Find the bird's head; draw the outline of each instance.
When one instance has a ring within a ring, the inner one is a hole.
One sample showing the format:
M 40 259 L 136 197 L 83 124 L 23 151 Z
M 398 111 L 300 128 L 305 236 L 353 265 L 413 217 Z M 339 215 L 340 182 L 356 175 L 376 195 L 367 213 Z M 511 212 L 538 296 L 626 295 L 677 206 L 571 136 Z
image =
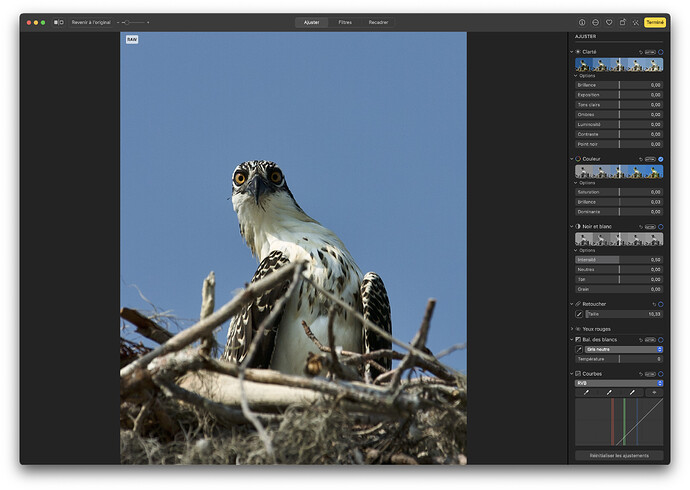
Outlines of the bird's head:
M 273 162 L 261 160 L 242 162 L 235 170 L 232 179 L 232 199 L 233 207 L 239 218 L 240 232 L 256 256 L 261 245 L 261 240 L 265 232 L 275 231 L 276 227 L 283 227 L 296 221 L 305 222 L 316 222 L 306 215 L 295 200 L 288 186 L 282 170 Z
M 297 206 L 294 197 L 289 189 L 283 172 L 273 161 L 246 161 L 237 166 L 233 174 L 232 180 L 233 184 L 232 201 L 236 211 L 246 206 L 255 206 L 267 211 L 271 203 L 278 201 L 287 201 Z

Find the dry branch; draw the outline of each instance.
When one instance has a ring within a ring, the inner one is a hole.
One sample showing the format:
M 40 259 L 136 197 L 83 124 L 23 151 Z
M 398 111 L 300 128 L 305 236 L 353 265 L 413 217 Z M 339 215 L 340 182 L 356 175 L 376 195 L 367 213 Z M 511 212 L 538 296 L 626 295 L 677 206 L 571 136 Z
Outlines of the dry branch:
M 390 358 L 396 360 L 403 360 L 406 355 L 389 349 L 381 349 L 364 354 L 353 353 L 343 360 L 343 364 L 361 364 L 367 362 L 372 362 L 371 359 Z M 445 382 L 455 383 L 457 378 L 451 374 L 439 363 L 433 363 L 419 358 L 415 358 L 415 366 L 429 372 Z M 379 376 L 376 380 L 379 384 L 384 380 Z M 383 372 L 384 368 L 374 363 L 374 366 L 378 366 Z
M 396 360 L 403 360 L 406 355 L 390 349 L 381 349 L 364 354 L 343 350 L 340 354 L 343 356 L 342 363 L 346 365 L 359 365 L 367 363 L 371 365 L 383 374 L 388 370 L 373 360 L 384 358 L 390 358 Z M 415 366 L 423 369 L 433 374 L 446 382 L 455 383 L 456 377 L 451 374 L 438 362 L 430 362 L 426 360 L 415 357 Z M 320 351 L 327 353 L 331 352 L 330 347 L 323 345 L 313 333 L 305 321 L 301 321 L 305 333 Z
M 200 314 L 200 318 L 205 318 L 209 316 L 213 313 L 215 304 L 215 274 L 212 270 L 204 280 L 202 288 L 202 304 Z
M 297 285 L 300 276 L 306 265 L 306 262 L 298 262 L 294 271 L 293 276 L 287 291 L 274 306 L 271 312 L 261 323 L 257 329 L 248 350 L 247 354 L 240 367 L 239 376 L 238 375 L 241 398 L 241 407 L 243 415 L 254 425 L 260 438 L 264 444 L 267 453 L 272 460 L 274 456 L 271 440 L 265 429 L 259 420 L 251 410 L 246 395 L 244 387 L 244 380 L 247 367 L 252 361 L 258 345 L 263 338 L 265 330 L 269 325 L 273 325 L 277 319 L 278 315 L 282 315 L 283 310 L 287 302 L 293 295 Z
M 247 423 L 248 421 L 241 410 L 234 409 L 224 404 L 212 401 L 197 394 L 180 387 L 170 380 L 160 376 L 153 377 L 153 382 L 169 397 L 177 399 L 205 409 L 214 415 L 220 420 L 229 425 Z M 261 415 L 268 422 L 276 418 L 269 415 Z
M 268 412 L 275 413 L 285 409 L 291 405 L 302 405 L 314 402 L 320 397 L 317 391 L 280 385 L 267 384 L 244 380 L 244 394 L 251 409 L 258 412 Z M 207 370 L 201 370 L 189 373 L 178 382 L 181 387 L 217 402 L 240 408 L 242 396 L 240 392 L 240 382 L 238 378 Z
M 273 406 L 288 405 L 292 402 L 305 401 L 313 401 L 317 394 L 329 395 L 361 405 L 361 411 L 387 414 L 393 416 L 408 416 L 424 405 L 429 407 L 429 403 L 415 396 L 404 394 L 394 397 L 390 396 L 386 389 L 358 382 L 350 382 L 283 374 L 274 370 L 248 368 L 244 370 L 235 363 L 217 360 L 200 354 L 197 350 L 189 349 L 168 354 L 154 360 L 148 367 L 137 372 L 143 379 L 139 380 L 141 386 L 149 387 L 160 384 L 160 380 L 170 381 L 191 372 L 180 383 L 191 392 L 201 392 L 213 399 L 232 399 L 241 401 L 244 396 L 249 406 L 249 398 L 236 390 L 242 384 L 239 378 L 242 371 L 245 379 L 254 384 L 248 385 L 251 398 L 257 405 L 261 405 L 261 396 L 265 397 L 263 402 Z M 263 395 L 256 395 L 261 389 L 255 384 L 272 385 Z M 204 370 L 226 375 L 221 378 L 210 376 Z M 228 375 L 237 378 L 236 382 L 227 380 Z M 280 392 L 282 387 L 289 390 Z M 243 413 L 245 421 L 249 419 Z M 234 394 L 228 395 L 231 390 Z
M 259 383 L 280 385 L 307 389 L 361 403 L 376 411 L 393 413 L 401 415 L 409 415 L 426 403 L 414 396 L 402 395 L 396 398 L 389 396 L 384 389 L 363 383 L 334 380 L 330 381 L 323 378 L 308 378 L 301 376 L 283 374 L 277 371 L 262 369 L 246 369 L 245 376 L 247 380 Z M 239 377 L 240 369 L 236 364 L 209 358 L 204 358 L 204 365 L 205 369 L 232 376 Z
M 178 351 L 211 332 L 221 324 L 240 311 L 243 305 L 254 299 L 261 294 L 290 278 L 299 264 L 295 263 L 281 268 L 256 282 L 249 284 L 246 288 L 213 314 L 201 320 L 191 327 L 177 334 L 162 345 L 120 370 L 121 378 L 127 377 L 139 369 L 146 367 L 154 359 L 167 353 Z
M 466 343 L 459 343 L 451 346 L 445 349 L 444 349 L 434 356 L 438 359 L 439 359 L 448 355 L 458 350 L 462 350 L 466 348 Z
M 202 304 L 200 314 L 200 320 L 208 317 L 213 313 L 215 305 L 215 274 L 212 270 L 204 280 L 202 288 Z M 215 340 L 213 334 L 211 333 L 203 337 L 201 349 L 204 354 L 209 354 L 215 344 Z
M 134 419 L 133 431 L 138 434 L 142 431 L 141 430 L 145 416 L 148 414 L 149 410 L 155 401 L 155 397 L 151 394 L 149 398 L 141 408 L 135 420 Z
M 419 464 L 414 458 L 408 455 L 402 453 L 398 453 L 391 456 L 390 462 L 394 464 L 417 465 Z
M 325 352 L 330 352 L 330 348 L 323 345 L 313 333 L 306 322 L 302 321 L 301 323 L 305 332 L 308 337 L 317 347 L 320 351 Z
M 336 308 L 332 307 L 329 310 L 327 327 L 330 356 L 330 362 L 328 368 L 330 372 L 340 379 L 349 380 L 356 380 L 360 379 L 357 373 L 351 368 L 344 369 L 339 360 L 338 351 L 337 347 L 335 345 L 335 338 L 333 330 L 336 313 Z
M 160 344 L 164 343 L 174 336 L 173 334 L 150 319 L 135 310 L 125 307 L 120 309 L 120 316 L 135 326 L 137 333 Z
M 334 307 L 330 307 L 328 314 L 328 318 L 327 333 L 329 345 L 329 349 L 331 357 L 331 368 L 335 375 L 341 379 L 345 378 L 342 369 L 338 360 L 338 355 L 336 351 L 335 341 L 333 329 L 336 315 L 336 310 Z
M 436 303 L 436 299 L 429 299 L 426 308 L 422 323 L 411 344 L 415 349 L 420 350 L 425 348 L 426 341 L 430 324 L 431 317 Z M 416 358 L 412 351 L 409 351 L 398 367 L 392 371 L 392 379 L 390 385 L 390 389 L 393 391 L 397 389 L 404 371 L 414 366 Z M 383 378 L 387 375 L 383 374 L 380 378 Z
M 244 382 L 246 399 L 252 411 L 264 414 L 271 414 L 282 413 L 291 406 L 302 406 L 334 398 L 317 391 L 274 384 L 258 383 L 246 380 Z M 228 406 L 241 407 L 241 396 L 239 392 L 239 380 L 234 377 L 207 370 L 199 370 L 184 377 L 179 383 L 180 387 L 214 401 Z M 397 414 L 387 413 L 341 399 L 339 406 L 361 424 L 375 424 L 383 420 L 396 420 L 400 418 Z
M 153 349 L 145 346 L 140 342 L 136 343 L 120 336 L 120 368 L 122 368 Z
M 253 338 L 246 355 L 241 365 L 242 371 L 251 363 L 259 343 L 263 340 L 265 329 L 276 321 L 279 315 L 282 315 L 284 307 L 296 289 L 299 277 L 307 264 L 304 262 L 299 262 L 294 265 L 293 277 L 291 278 L 290 285 L 286 292 L 273 307 L 270 313 L 262 322 L 253 334 Z M 274 272 L 266 277 L 270 277 L 278 272 Z
M 349 429 L 354 422 L 365 424 L 363 431 L 352 431 L 360 442 L 368 438 L 373 444 L 356 446 L 350 460 L 359 463 L 366 461 L 411 464 L 435 462 L 461 462 L 457 452 L 465 445 L 466 417 L 464 413 L 466 394 L 464 376 L 439 362 L 425 346 L 435 301 L 429 300 L 421 326 L 410 344 L 405 344 L 363 318 L 361 314 L 323 289 L 304 274 L 304 263 L 288 265 L 249 286 L 213 314 L 213 272 L 204 281 L 201 318 L 198 323 L 165 341 L 162 345 L 121 369 L 121 399 L 130 407 L 144 406 L 136 412 L 129 409 L 136 430 L 152 426 L 143 420 L 148 416 L 164 421 L 154 392 L 161 392 L 169 398 L 183 403 L 166 402 L 169 407 L 185 407 L 192 405 L 201 409 L 192 413 L 210 413 L 225 426 L 244 425 L 241 431 L 250 431 L 256 448 L 263 451 L 264 462 L 294 461 L 285 457 L 285 447 L 275 432 L 285 426 L 297 406 L 302 406 L 307 418 L 313 406 L 346 414 Z M 293 294 L 301 278 L 308 281 L 330 300 L 355 316 L 365 325 L 406 350 L 405 354 L 389 349 L 382 349 L 364 354 L 340 350 L 334 343 L 333 323 L 337 307 L 329 309 L 328 346 L 323 345 L 313 334 L 306 323 L 302 322 L 305 333 L 322 353 L 312 355 L 317 374 L 323 367 L 335 375 L 335 379 L 289 375 L 266 369 L 248 368 L 260 338 Z M 208 353 L 206 340 L 219 325 L 240 311 L 242 307 L 263 293 L 288 280 L 290 285 L 271 313 L 258 328 L 241 365 L 212 358 Z M 377 383 L 392 379 L 390 386 L 378 386 L 357 381 L 355 366 L 369 364 L 385 373 L 377 378 Z M 402 381 L 405 371 L 417 366 L 437 376 Z M 375 361 L 387 358 L 402 360 L 397 369 L 388 372 Z M 427 446 L 426 440 L 438 441 L 435 431 L 451 434 L 443 448 L 436 443 Z M 345 432 L 325 439 L 327 443 L 349 435 Z M 184 348 L 198 340 L 203 340 L 200 349 Z M 465 345 L 458 344 L 440 353 L 444 355 Z M 316 421 L 317 433 L 321 435 L 321 422 Z M 302 428 L 305 424 L 299 420 L 293 427 Z M 424 427 L 424 436 L 416 427 Z
M 431 355 L 416 348 L 397 339 L 380 327 L 367 319 L 359 312 L 347 303 L 329 292 L 322 286 L 305 274 L 302 274 L 302 278 L 308 282 L 327 298 L 337 304 L 346 309 L 346 311 L 354 316 L 371 330 L 375 332 L 385 339 L 390 341 L 395 344 L 414 354 L 419 358 L 433 364 L 437 364 L 450 373 L 457 376 L 461 376 L 461 374 L 452 368 L 443 364 Z

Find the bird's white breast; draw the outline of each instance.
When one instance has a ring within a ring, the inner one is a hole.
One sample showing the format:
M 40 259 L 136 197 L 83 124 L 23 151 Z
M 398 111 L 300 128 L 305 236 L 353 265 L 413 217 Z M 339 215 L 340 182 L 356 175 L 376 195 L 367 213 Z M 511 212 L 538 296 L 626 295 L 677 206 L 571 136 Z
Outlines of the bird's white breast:
M 300 260 L 308 261 L 305 272 L 313 280 L 332 294 L 361 311 L 361 300 L 359 288 L 362 280 L 362 274 L 347 250 L 339 239 L 332 233 L 317 223 L 307 227 L 300 232 L 282 233 L 280 237 L 268 236 L 266 255 L 274 250 L 280 250 L 292 262 Z M 270 367 L 285 373 L 294 374 L 303 374 L 308 352 L 318 352 L 317 348 L 304 332 L 302 321 L 306 322 L 314 334 L 324 345 L 328 345 L 328 311 L 332 302 L 321 294 L 307 280 L 302 280 L 296 287 L 295 292 L 286 306 L 276 338 L 275 348 Z M 349 351 L 362 352 L 362 327 L 360 322 L 350 314 L 341 310 L 335 317 L 334 326 L 335 345 Z
M 362 274 L 341 240 L 332 232 L 305 214 L 288 194 L 283 192 L 264 197 L 259 207 L 252 204 L 245 195 L 237 194 L 233 196 L 233 205 L 237 213 L 242 233 L 253 254 L 261 261 L 273 251 L 280 251 L 291 262 L 302 260 L 307 262 L 305 273 L 316 283 L 360 312 L 362 308 L 360 289 Z M 328 313 L 331 302 L 307 281 L 301 280 L 287 305 L 278 329 L 270 367 L 288 374 L 303 374 L 308 352 L 318 352 L 317 348 L 304 332 L 302 321 L 306 322 L 321 344 L 328 345 Z M 356 318 L 341 309 L 335 318 L 334 327 L 335 345 L 349 351 L 362 352 L 362 325 Z

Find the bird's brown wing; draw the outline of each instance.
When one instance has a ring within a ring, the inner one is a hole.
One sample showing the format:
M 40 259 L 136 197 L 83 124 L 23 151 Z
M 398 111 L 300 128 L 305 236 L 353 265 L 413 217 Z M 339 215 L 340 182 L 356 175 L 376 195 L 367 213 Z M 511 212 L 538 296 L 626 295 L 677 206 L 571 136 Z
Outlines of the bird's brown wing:
M 391 313 L 389 299 L 383 282 L 380 276 L 373 272 L 368 272 L 364 277 L 360 287 L 360 291 L 362 299 L 363 313 L 364 318 L 370 321 L 392 335 Z M 364 352 L 366 353 L 381 349 L 391 349 L 392 345 L 391 341 L 384 338 L 375 332 L 370 330 L 365 326 L 363 330 Z M 379 362 L 385 369 L 390 369 L 392 364 L 392 359 L 388 358 L 381 358 Z
M 231 321 L 226 346 L 221 359 L 235 362 L 239 364 L 243 362 L 257 330 L 266 317 L 271 313 L 275 304 L 286 292 L 289 286 L 290 280 L 286 281 L 263 293 L 250 303 L 245 306 Z M 282 312 L 280 312 L 273 323 L 267 326 L 251 362 L 247 367 L 268 368 L 274 351 L 276 334 L 282 318 Z M 251 281 L 255 282 L 289 263 L 288 259 L 279 251 L 273 251 L 265 258 L 261 262 Z

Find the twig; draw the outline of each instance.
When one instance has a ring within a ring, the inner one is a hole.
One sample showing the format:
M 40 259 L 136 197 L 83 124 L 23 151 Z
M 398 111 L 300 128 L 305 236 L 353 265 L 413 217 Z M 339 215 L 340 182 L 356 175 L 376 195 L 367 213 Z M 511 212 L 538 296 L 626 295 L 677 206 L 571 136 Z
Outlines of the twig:
M 289 286 L 286 292 L 273 307 L 270 314 L 264 319 L 253 334 L 253 338 L 246 355 L 241 365 L 243 369 L 250 364 L 261 341 L 266 328 L 274 323 L 278 317 L 283 311 L 285 305 L 294 292 L 298 283 L 298 279 L 306 264 L 305 262 L 300 262 L 295 264 L 293 275 Z M 283 268 L 277 270 L 280 272 Z
M 333 328 L 336 315 L 336 310 L 334 307 L 330 307 L 328 314 L 328 322 L 327 327 L 329 347 L 331 358 L 331 368 L 333 372 L 338 378 L 345 379 L 342 367 L 340 364 L 336 350 L 335 343 Z
M 344 350 L 340 353 L 343 357 L 342 364 L 349 365 L 358 365 L 368 363 L 382 373 L 391 372 L 375 361 L 373 359 L 388 358 L 399 360 L 404 359 L 405 355 L 396 351 L 389 349 L 381 349 L 363 354 Z M 446 382 L 455 383 L 456 378 L 447 371 L 444 368 L 440 363 L 433 363 L 419 358 L 415 358 L 415 365 L 435 375 Z M 330 353 L 330 348 L 322 344 L 313 333 L 305 321 L 302 321 L 302 325 L 306 334 L 319 350 L 326 353 Z M 384 381 L 388 378 L 382 379 L 379 375 L 377 382 Z
M 341 363 L 348 365 L 355 364 L 357 365 L 367 363 L 382 373 L 388 370 L 373 360 L 377 356 L 371 356 L 372 353 L 366 354 L 360 354 L 355 352 L 342 350 L 340 353 L 344 358 Z M 321 352 L 331 353 L 331 348 L 322 344 L 315 336 L 306 322 L 302 321 L 303 328 L 306 334 Z M 400 355 L 400 359 L 402 359 L 403 355 Z M 385 357 L 383 354 L 379 357 Z
M 420 376 L 410 380 L 406 380 L 405 382 L 407 386 L 416 386 L 420 385 L 427 386 L 440 386 L 449 387 L 455 389 L 464 389 L 464 383 L 458 383 L 458 378 L 454 378 L 453 381 L 440 379 L 440 378 L 432 376 Z
M 174 336 L 174 335 L 137 311 L 129 308 L 123 307 L 120 311 L 120 316 L 135 326 L 137 333 L 160 344 L 164 343 Z
M 358 355 L 360 356 L 355 355 L 344 360 L 344 363 L 348 365 L 353 364 L 366 364 L 374 368 L 381 373 L 386 373 L 388 370 L 383 366 L 377 362 L 372 359 L 368 359 L 364 358 L 364 355 Z M 369 383 L 372 381 L 370 380 L 367 382 Z
M 311 330 L 307 323 L 303 320 L 301 323 L 305 332 L 308 337 L 317 347 L 320 351 L 325 352 L 329 352 L 330 349 L 322 344 L 316 337 Z
M 379 430 L 383 427 L 383 423 L 381 422 L 372 427 L 358 431 L 354 431 L 354 435 L 355 434 L 359 436 L 363 436 L 371 434 Z
M 458 350 L 462 350 L 466 348 L 466 343 L 459 343 L 451 346 L 441 351 L 437 354 L 434 356 L 438 359 L 439 359 L 452 353 Z
M 430 363 L 434 363 L 440 366 L 450 373 L 456 375 L 461 374 L 452 368 L 441 363 L 432 356 L 416 348 L 397 339 L 383 329 L 364 317 L 362 314 L 344 301 L 330 293 L 318 283 L 305 274 L 302 274 L 302 278 L 308 282 L 318 290 L 322 294 L 329 299 L 344 308 L 353 315 L 371 330 L 375 332 L 385 339 L 390 341 Z
M 213 313 L 215 304 L 215 285 L 216 283 L 214 271 L 211 271 L 207 277 L 204 280 L 202 288 L 202 303 L 200 315 L 200 318 L 205 318 L 209 316 Z
M 414 458 L 408 455 L 401 453 L 393 454 L 390 459 L 391 463 L 396 464 L 415 465 L 419 464 Z
M 209 316 L 201 320 L 191 327 L 175 335 L 164 344 L 121 369 L 120 374 L 121 378 L 130 375 L 138 369 L 144 368 L 154 359 L 162 355 L 180 350 L 195 341 L 211 332 L 218 326 L 240 311 L 243 306 L 267 290 L 271 289 L 291 277 L 299 264 L 295 263 L 286 266 L 249 285 L 221 308 Z
M 244 377 L 242 371 L 239 380 L 241 399 L 241 412 L 246 419 L 254 426 L 266 450 L 267 454 L 271 459 L 275 464 L 275 455 L 270 437 L 257 416 L 257 415 L 252 412 L 249 406 L 244 387 Z
M 200 320 L 208 317 L 213 313 L 215 304 L 215 274 L 212 270 L 204 280 L 202 288 L 202 303 L 200 315 Z M 210 354 L 211 351 L 215 343 L 215 339 L 212 333 L 210 333 L 202 338 L 201 351 L 206 354 Z
M 382 374 L 376 378 L 375 383 L 373 384 L 379 385 L 388 382 L 394 376 L 396 372 L 398 372 L 399 367 L 392 370 Z
M 436 303 L 436 299 L 429 299 L 426 308 L 424 316 L 420 327 L 412 341 L 411 344 L 415 349 L 420 350 L 425 347 L 427 337 L 431 318 Z M 392 379 L 390 385 L 390 390 L 396 390 L 399 384 L 404 371 L 415 365 L 415 354 L 411 351 L 405 356 L 400 365 L 393 371 Z
M 133 432 L 137 434 L 140 434 L 143 424 L 144 418 L 153 404 L 155 400 L 155 395 L 150 394 L 148 399 L 141 408 L 138 415 L 134 421 Z
M 458 379 L 462 379 L 463 375 L 455 371 L 455 375 L 448 372 L 439 364 L 430 363 L 417 357 L 414 361 L 414 366 L 422 369 L 434 375 L 444 382 L 454 385 L 456 384 Z M 374 354 L 384 357 L 382 353 L 392 358 L 393 359 L 400 360 L 404 359 L 404 355 L 394 351 L 379 350 L 368 354 L 363 354 L 362 357 L 365 357 Z M 384 373 L 376 378 L 375 384 L 381 384 L 387 382 L 398 368 Z M 353 363 L 357 361 L 357 359 L 353 359 Z M 345 362 L 349 362 L 349 357 Z
M 299 262 L 294 269 L 293 278 L 287 291 L 274 306 L 270 314 L 262 321 L 254 335 L 246 356 L 239 368 L 239 380 L 241 396 L 241 408 L 244 415 L 254 426 L 259 436 L 263 443 L 269 457 L 275 462 L 275 456 L 271 440 L 265 429 L 257 417 L 251 410 L 249 406 L 244 387 L 244 380 L 247 367 L 251 362 L 259 344 L 268 325 L 272 325 L 276 320 L 279 314 L 282 314 L 284 306 L 291 297 L 295 290 L 300 276 L 305 267 L 305 262 Z

